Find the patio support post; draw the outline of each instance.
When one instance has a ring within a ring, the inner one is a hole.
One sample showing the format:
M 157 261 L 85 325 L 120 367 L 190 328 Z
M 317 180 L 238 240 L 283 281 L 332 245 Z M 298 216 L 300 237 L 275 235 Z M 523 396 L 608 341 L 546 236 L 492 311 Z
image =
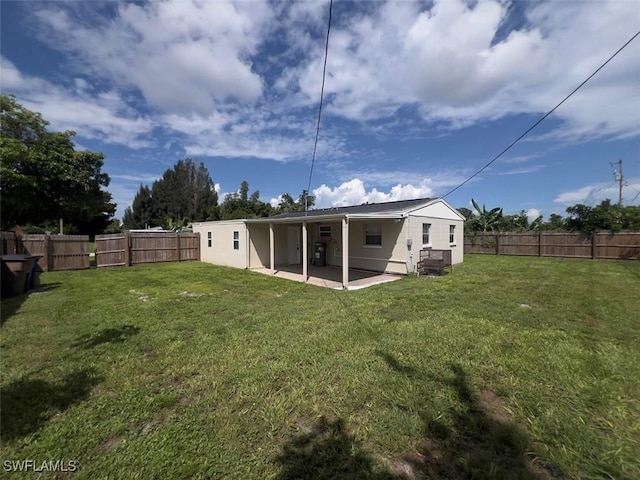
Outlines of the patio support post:
M 302 235 L 303 251 L 303 255 L 302 262 L 304 282 L 306 283 L 308 280 L 308 244 L 307 246 L 308 241 L 307 222 L 303 220 L 302 225 Z
M 348 289 L 349 275 L 349 222 L 346 216 L 342 220 L 342 284 L 344 289 Z
M 274 237 L 274 230 L 273 225 L 271 222 L 269 225 L 269 240 L 270 244 L 269 248 L 270 256 L 270 269 L 273 274 L 275 270 L 275 266 Z

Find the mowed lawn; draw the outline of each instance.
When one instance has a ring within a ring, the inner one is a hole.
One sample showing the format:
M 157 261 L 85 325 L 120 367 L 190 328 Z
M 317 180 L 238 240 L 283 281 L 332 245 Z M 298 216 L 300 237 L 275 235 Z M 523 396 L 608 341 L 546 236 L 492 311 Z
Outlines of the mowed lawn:
M 226 478 L 249 479 L 336 478 L 639 479 L 640 471 L 640 262 L 625 262 L 467 255 L 464 264 L 445 277 L 414 277 L 357 291 L 335 291 L 201 263 L 180 263 L 42 274 L 45 291 L 2 301 L 1 369 L 2 473 L 7 478 L 37 478 L 35 473 L 7 473 L 6 460 L 77 461 L 79 472 L 44 472 L 41 478 Z

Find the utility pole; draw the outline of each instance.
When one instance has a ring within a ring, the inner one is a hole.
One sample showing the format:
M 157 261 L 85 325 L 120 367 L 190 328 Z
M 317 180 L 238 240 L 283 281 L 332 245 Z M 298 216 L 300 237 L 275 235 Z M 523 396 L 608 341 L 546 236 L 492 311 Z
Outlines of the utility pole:
M 624 181 L 623 172 L 623 163 L 621 158 L 618 162 L 609 162 L 612 167 L 617 164 L 619 169 L 614 171 L 614 176 L 616 182 L 617 180 L 619 187 L 619 197 L 618 202 L 619 206 L 622 206 L 622 200 L 623 202 L 622 194 L 622 190 Z

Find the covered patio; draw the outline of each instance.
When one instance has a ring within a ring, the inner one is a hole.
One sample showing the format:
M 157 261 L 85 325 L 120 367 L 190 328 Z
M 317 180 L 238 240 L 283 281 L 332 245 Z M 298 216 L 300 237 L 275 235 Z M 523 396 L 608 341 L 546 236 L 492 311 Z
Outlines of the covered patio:
M 322 287 L 330 288 L 339 290 L 343 289 L 343 271 L 342 267 L 331 266 L 319 267 L 312 265 L 308 265 L 307 270 L 307 278 L 306 283 Z M 353 269 L 349 269 L 348 272 L 349 279 L 348 290 L 355 290 L 393 281 L 400 279 L 402 275 L 375 272 Z M 300 282 L 305 282 L 305 278 L 302 265 L 285 265 L 279 266 L 274 270 L 267 268 L 256 268 L 251 270 L 259 273 Z

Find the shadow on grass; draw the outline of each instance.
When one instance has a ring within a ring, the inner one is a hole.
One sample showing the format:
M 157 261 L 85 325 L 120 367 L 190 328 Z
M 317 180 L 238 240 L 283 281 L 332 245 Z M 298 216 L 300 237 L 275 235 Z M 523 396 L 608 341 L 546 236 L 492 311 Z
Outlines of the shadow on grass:
M 284 446 L 282 454 L 277 458 L 282 467 L 282 472 L 275 478 L 279 480 L 310 479 L 320 480 L 347 479 L 360 479 L 387 480 L 400 478 L 378 468 L 375 461 L 345 429 L 344 423 L 341 419 L 330 421 L 323 417 L 311 431 L 300 434 Z
M 510 419 L 510 415 L 500 397 L 488 390 L 477 392 L 473 391 L 463 369 L 458 365 L 451 365 L 452 378 L 436 380 L 454 389 L 460 404 L 451 410 L 452 423 L 446 423 L 437 419 L 422 417 L 425 423 L 424 442 L 417 455 L 404 458 L 402 462 L 408 466 L 407 470 L 437 480 L 445 479 L 528 480 L 542 480 L 561 477 L 559 470 L 553 466 L 541 461 L 534 463 L 527 455 L 531 450 L 528 438 Z M 401 364 L 391 354 L 376 352 L 393 370 L 403 374 L 413 376 L 416 369 Z
M 375 350 L 373 353 L 383 359 L 387 365 L 395 371 L 402 374 L 407 375 L 413 375 L 416 373 L 415 368 L 410 366 L 404 365 L 400 362 L 393 356 L 385 352 L 379 350 Z
M 531 450 L 527 436 L 509 418 L 509 414 L 500 397 L 489 391 L 473 392 L 470 386 L 466 374 L 459 365 L 450 365 L 453 378 L 444 382 L 454 388 L 461 406 L 452 411 L 453 424 L 446 424 L 435 419 L 425 419 L 425 443 L 420 452 L 423 459 L 421 469 L 430 478 L 438 479 L 451 478 L 534 480 L 557 478 L 560 472 L 552 466 L 541 462 L 534 464 L 527 455 Z
M 61 283 L 50 283 L 48 284 L 37 285 L 34 289 L 28 291 L 28 293 L 2 299 L 0 309 L 0 325 L 4 325 L 7 320 L 16 314 L 24 302 L 32 295 L 36 295 L 45 293 L 58 287 Z
M 93 334 L 82 335 L 72 346 L 87 349 L 92 348 L 98 345 L 106 343 L 122 343 L 131 337 L 139 333 L 140 328 L 132 325 L 125 325 L 115 328 L 107 328 Z
M 2 427 L 0 438 L 4 441 L 20 438 L 36 431 L 40 428 L 54 415 L 88 398 L 92 388 L 103 380 L 91 367 L 72 372 L 64 377 L 60 382 L 54 383 L 48 381 L 23 378 L 9 384 L 0 390 L 0 400 L 2 407 L 0 411 L 0 420 Z

